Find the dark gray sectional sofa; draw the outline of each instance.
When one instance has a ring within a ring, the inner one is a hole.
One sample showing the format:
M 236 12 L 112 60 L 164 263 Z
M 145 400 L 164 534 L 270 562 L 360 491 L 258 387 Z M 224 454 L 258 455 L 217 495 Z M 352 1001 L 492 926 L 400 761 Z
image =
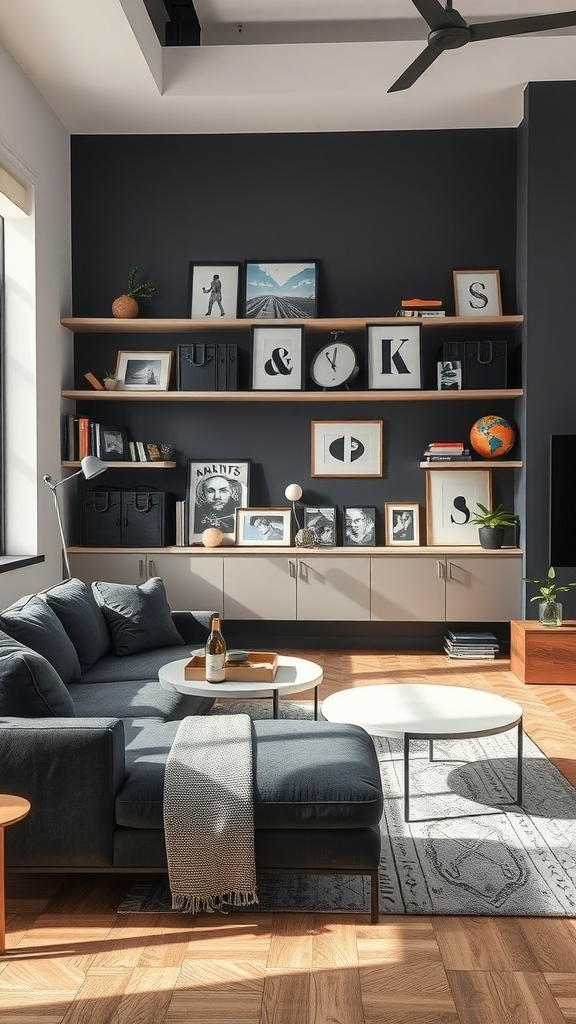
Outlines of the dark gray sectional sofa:
M 6 832 L 6 865 L 11 869 L 42 871 L 166 871 L 162 805 L 165 761 L 182 717 L 209 713 L 213 701 L 170 692 L 159 686 L 158 667 L 181 657 L 206 640 L 210 611 L 170 612 L 160 578 L 136 588 L 97 582 L 91 588 L 72 578 L 36 595 L 27 596 L 0 613 L 0 791 L 28 797 L 32 805 L 29 817 Z M 252 722 L 253 742 L 256 862 L 258 869 L 372 875 L 372 917 L 376 915 L 376 875 L 380 849 L 381 783 L 372 739 L 360 727 L 282 719 Z

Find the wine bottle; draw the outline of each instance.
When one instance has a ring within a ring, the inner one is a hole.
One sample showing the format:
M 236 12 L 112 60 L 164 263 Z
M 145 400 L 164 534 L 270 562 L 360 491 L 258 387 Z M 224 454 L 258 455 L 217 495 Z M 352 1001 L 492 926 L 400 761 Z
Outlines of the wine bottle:
M 206 681 L 213 683 L 223 682 L 225 678 L 226 644 L 224 639 L 220 630 L 220 616 L 214 615 L 211 622 L 211 631 L 206 644 L 205 655 L 205 661 Z

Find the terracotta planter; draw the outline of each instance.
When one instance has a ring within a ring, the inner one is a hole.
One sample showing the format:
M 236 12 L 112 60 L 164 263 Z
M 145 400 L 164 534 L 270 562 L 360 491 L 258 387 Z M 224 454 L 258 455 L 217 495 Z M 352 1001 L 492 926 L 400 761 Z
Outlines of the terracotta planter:
M 130 319 L 138 317 L 139 307 L 135 298 L 125 295 L 121 295 L 113 301 L 111 309 L 113 316 L 117 318 Z

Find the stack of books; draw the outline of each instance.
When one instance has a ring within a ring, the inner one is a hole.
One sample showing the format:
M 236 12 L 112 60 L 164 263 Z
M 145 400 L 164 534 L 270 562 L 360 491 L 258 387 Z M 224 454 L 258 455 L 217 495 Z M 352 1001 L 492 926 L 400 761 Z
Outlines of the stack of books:
M 429 444 L 423 455 L 423 461 L 432 462 L 471 461 L 471 455 L 469 449 L 465 448 L 463 442 L 453 441 L 434 441 Z
M 396 314 L 402 317 L 416 317 L 420 318 L 435 317 L 443 317 L 446 315 L 445 311 L 442 307 L 442 301 L 434 299 L 425 299 L 414 298 L 401 301 L 401 305 Z
M 495 636 L 490 632 L 461 632 L 448 629 L 444 639 L 444 650 L 448 657 L 452 659 L 474 660 L 479 659 L 494 660 L 499 650 L 499 645 Z

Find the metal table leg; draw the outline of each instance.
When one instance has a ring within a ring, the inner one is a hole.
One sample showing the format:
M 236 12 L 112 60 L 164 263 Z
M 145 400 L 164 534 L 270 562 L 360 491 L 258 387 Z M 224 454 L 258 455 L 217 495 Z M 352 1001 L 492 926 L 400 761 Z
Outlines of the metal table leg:
M 523 797 L 523 722 L 521 718 L 518 724 L 517 731 L 517 802 L 519 806 L 521 806 Z
M 318 684 L 314 688 L 314 720 L 317 721 L 318 719 L 319 708 L 318 693 Z
M 275 689 L 272 696 L 273 704 L 273 719 L 279 719 L 279 693 L 277 689 Z
M 404 734 L 403 754 L 404 768 L 404 819 L 407 823 L 409 820 L 409 762 L 410 738 L 408 734 Z

